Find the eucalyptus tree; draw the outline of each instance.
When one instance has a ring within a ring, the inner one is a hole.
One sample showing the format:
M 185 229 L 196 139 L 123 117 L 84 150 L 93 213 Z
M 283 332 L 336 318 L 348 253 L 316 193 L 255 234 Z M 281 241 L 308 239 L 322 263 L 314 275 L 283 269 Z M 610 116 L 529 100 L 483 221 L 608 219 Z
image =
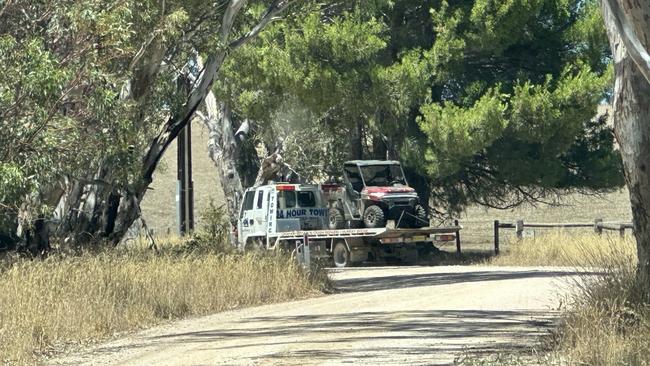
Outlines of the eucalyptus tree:
M 648 40 L 650 36 L 650 1 L 625 2 L 614 0 L 603 0 L 601 6 L 614 59 L 616 74 L 614 90 L 614 117 L 616 137 L 621 149 L 625 171 L 625 177 L 630 196 L 634 225 L 634 231 L 637 243 L 638 265 L 640 278 L 646 283 L 650 278 L 650 221 L 648 213 L 650 206 L 650 170 L 648 165 L 650 161 L 650 116 L 647 109 L 650 104 L 650 60 Z
M 256 1 L 234 0 L 209 2 L 195 1 L 133 1 L 107 2 L 92 0 L 75 1 L 57 0 L 34 2 L 17 0 L 4 2 L 0 7 L 0 65 L 6 72 L 0 78 L 0 94 L 2 137 L 0 173 L 2 209 L 15 217 L 17 212 L 25 233 L 30 234 L 30 228 L 42 229 L 53 208 L 60 224 L 57 229 L 61 236 L 78 242 L 119 241 L 139 214 L 139 204 L 147 190 L 163 153 L 203 102 L 228 55 L 254 38 L 289 5 L 290 1 Z M 47 235 L 32 235 L 45 250 Z M 198 60 L 205 57 L 205 64 L 198 70 Z

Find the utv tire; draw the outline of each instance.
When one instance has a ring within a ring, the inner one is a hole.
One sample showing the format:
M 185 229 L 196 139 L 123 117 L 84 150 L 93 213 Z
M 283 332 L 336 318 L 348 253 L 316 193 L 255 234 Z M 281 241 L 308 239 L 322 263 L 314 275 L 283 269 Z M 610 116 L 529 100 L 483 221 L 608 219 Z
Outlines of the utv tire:
M 329 210 L 328 221 L 328 223 L 329 229 L 333 230 L 342 229 L 345 227 L 345 219 L 342 212 L 337 208 L 333 208 Z
M 375 205 L 371 205 L 365 209 L 363 217 L 363 221 L 366 228 L 380 228 L 385 227 L 386 221 L 384 212 L 381 207 Z
M 429 220 L 426 209 L 420 204 L 415 205 L 415 215 L 418 219 L 414 219 L 415 223 L 414 227 L 418 228 L 422 227 L 429 226 Z
M 350 266 L 350 253 L 344 241 L 337 241 L 334 246 L 332 253 L 333 260 L 335 266 L 341 268 Z

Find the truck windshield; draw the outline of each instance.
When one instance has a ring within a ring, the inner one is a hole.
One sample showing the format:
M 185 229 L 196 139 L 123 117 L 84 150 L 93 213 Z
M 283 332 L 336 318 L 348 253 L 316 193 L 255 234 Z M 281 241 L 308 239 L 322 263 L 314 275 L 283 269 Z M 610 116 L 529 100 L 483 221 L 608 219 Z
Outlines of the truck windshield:
M 406 182 L 403 171 L 400 165 L 396 164 L 389 164 L 385 165 L 374 165 L 362 166 L 360 167 L 366 186 L 388 186 L 397 184 L 406 185 Z

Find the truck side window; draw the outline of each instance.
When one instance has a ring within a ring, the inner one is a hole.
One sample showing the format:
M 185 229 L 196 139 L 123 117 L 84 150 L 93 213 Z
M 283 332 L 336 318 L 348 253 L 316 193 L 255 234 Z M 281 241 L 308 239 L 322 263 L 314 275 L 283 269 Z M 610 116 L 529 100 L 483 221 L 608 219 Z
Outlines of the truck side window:
M 256 208 L 259 209 L 261 209 L 263 206 L 263 198 L 264 192 L 263 190 L 259 190 L 258 193 Z
M 299 191 L 301 192 L 297 192 L 297 197 L 298 205 L 301 207 L 312 207 L 316 206 L 315 197 L 314 193 L 310 191 Z
M 240 216 L 243 216 L 243 212 L 249 210 L 253 209 L 254 193 L 253 191 L 248 191 L 250 192 L 246 192 L 242 208 L 242 212 Z
M 278 208 L 292 208 L 296 206 L 296 196 L 294 191 L 280 191 L 278 195 Z M 282 202 L 284 202 L 284 205 L 282 205 Z

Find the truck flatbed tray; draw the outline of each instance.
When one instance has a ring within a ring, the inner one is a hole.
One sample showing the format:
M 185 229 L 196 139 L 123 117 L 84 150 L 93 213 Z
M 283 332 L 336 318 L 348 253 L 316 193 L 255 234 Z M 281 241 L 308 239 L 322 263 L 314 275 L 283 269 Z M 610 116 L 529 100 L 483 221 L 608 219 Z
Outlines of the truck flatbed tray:
M 444 233 L 455 233 L 463 227 L 457 226 L 450 227 L 430 227 L 407 229 L 402 228 L 396 229 L 383 228 L 369 229 L 368 228 L 354 229 L 324 230 L 310 230 L 283 232 L 273 235 L 275 239 L 282 240 L 301 239 L 307 236 L 311 239 L 344 238 L 357 237 L 394 238 L 417 236 Z

